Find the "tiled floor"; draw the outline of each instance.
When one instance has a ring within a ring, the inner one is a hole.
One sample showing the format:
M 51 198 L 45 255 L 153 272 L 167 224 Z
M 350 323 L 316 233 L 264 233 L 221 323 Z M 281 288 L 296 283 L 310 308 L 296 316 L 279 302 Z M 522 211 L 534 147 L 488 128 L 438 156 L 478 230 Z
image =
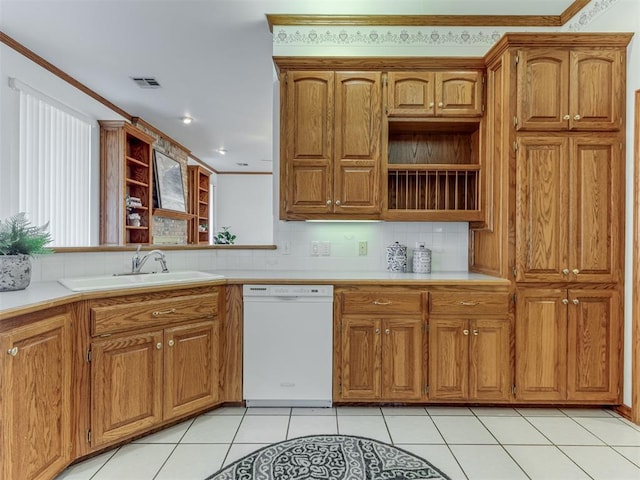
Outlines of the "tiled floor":
M 328 433 L 353 434 L 392 443 L 426 459 L 454 479 L 557 480 L 585 479 L 620 480 L 640 480 L 640 428 L 608 410 L 590 409 L 537 409 L 441 407 L 339 407 L 330 409 L 268 408 L 222 408 L 70 467 L 56 480 L 202 480 L 223 466 L 267 444 L 305 435 Z

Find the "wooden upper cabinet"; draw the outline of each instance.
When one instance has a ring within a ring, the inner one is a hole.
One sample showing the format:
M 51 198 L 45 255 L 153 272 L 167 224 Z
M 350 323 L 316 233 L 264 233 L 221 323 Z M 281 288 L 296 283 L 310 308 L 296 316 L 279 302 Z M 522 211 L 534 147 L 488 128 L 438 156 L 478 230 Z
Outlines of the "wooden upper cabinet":
M 286 74 L 283 89 L 283 127 L 280 132 L 283 152 L 281 179 L 281 218 L 290 219 L 319 218 L 338 218 L 343 214 L 368 215 L 377 215 L 381 209 L 379 178 L 381 153 L 382 98 L 381 73 L 374 72 L 291 71 Z
M 624 107 L 624 53 L 618 49 L 606 48 L 593 49 L 539 48 L 518 50 L 517 81 L 517 130 L 555 131 L 560 130 L 618 130 L 622 125 L 622 111 Z
M 283 151 L 281 192 L 282 196 L 281 208 L 287 213 L 328 213 L 333 210 L 330 201 L 333 197 L 333 127 L 334 105 L 334 73 L 324 71 L 294 72 L 288 72 L 283 87 L 283 111 L 284 121 L 281 138 Z
M 518 147 L 516 167 L 517 176 L 516 221 L 516 281 L 563 281 L 611 282 L 619 280 L 621 237 L 623 229 L 620 205 L 623 188 L 621 184 L 621 156 L 620 141 L 617 136 L 537 137 L 520 137 L 517 143 Z
M 391 116 L 448 116 L 458 117 L 481 116 L 483 112 L 483 106 L 482 71 L 439 71 L 437 72 L 388 72 L 387 77 L 387 113 Z
M 381 72 L 347 72 L 335 73 L 336 81 L 335 122 L 334 133 L 335 146 L 334 161 L 334 195 L 332 199 L 335 213 L 375 214 L 381 211 L 379 176 L 381 156 L 381 107 L 382 103 Z

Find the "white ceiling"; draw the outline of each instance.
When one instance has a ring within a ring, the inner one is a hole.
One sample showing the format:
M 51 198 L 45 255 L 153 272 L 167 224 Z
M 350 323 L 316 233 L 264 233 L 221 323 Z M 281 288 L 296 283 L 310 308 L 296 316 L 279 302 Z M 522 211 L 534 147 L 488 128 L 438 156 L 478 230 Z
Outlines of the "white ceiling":
M 132 115 L 140 117 L 187 147 L 198 157 L 219 171 L 271 171 L 273 154 L 272 130 L 274 75 L 272 60 L 272 37 L 264 14 L 391 14 L 560 15 L 574 0 L 530 0 L 526 2 L 510 0 L 190 0 L 0 0 L 0 30 Z M 130 76 L 151 76 L 157 78 L 163 88 L 155 90 L 139 89 Z M 194 122 L 187 127 L 178 120 L 184 115 L 193 116 Z M 228 150 L 224 156 L 215 151 L 220 148 Z M 248 163 L 249 167 L 239 167 L 236 163 Z

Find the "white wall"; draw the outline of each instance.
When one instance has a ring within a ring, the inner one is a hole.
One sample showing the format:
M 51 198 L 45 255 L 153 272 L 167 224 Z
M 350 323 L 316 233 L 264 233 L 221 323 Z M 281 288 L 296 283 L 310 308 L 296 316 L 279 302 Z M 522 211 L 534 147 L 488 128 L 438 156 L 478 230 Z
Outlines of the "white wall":
M 596 32 L 636 32 L 628 48 L 627 67 L 627 111 L 626 186 L 626 246 L 625 255 L 626 261 L 625 284 L 624 381 L 623 400 L 626 405 L 631 406 L 631 383 L 632 377 L 631 364 L 632 338 L 632 308 L 631 304 L 633 287 L 632 280 L 633 266 L 632 262 L 633 254 L 632 250 L 633 230 L 633 186 L 634 140 L 637 126 L 634 125 L 634 107 L 635 91 L 640 89 L 640 2 L 636 0 L 617 0 L 617 2 L 590 23 L 583 31 Z
M 273 244 L 273 210 L 270 200 L 273 196 L 272 174 L 217 174 L 216 181 L 214 206 L 215 214 L 215 233 L 219 232 L 223 226 L 228 226 L 230 231 L 237 236 L 236 243 L 243 245 Z

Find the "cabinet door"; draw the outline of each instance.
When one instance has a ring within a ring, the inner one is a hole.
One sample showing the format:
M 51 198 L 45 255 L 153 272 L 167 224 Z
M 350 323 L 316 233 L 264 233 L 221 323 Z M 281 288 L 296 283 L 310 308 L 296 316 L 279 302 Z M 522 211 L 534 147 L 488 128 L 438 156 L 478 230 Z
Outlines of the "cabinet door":
M 432 317 L 430 321 L 429 334 L 429 399 L 438 400 L 466 399 L 468 395 L 468 376 L 469 352 L 468 348 L 469 330 L 469 320 Z
M 407 400 L 420 399 L 422 395 L 422 361 L 423 357 L 422 340 L 422 318 L 407 318 L 405 319 L 385 319 L 382 323 L 383 332 L 382 349 L 382 399 L 387 400 Z
M 388 72 L 387 103 L 388 115 L 411 116 L 435 116 L 435 100 L 434 96 L 435 90 L 434 84 L 436 75 L 432 72 Z
M 119 337 L 92 343 L 92 366 L 91 373 L 92 389 L 91 412 L 92 448 L 114 441 L 120 440 L 136 433 L 150 428 L 162 421 L 162 358 L 163 336 L 161 331 Z
M 218 399 L 218 365 L 217 356 L 219 352 L 219 322 L 216 320 L 165 329 L 164 380 L 164 416 L 165 420 L 192 412 L 213 405 Z
M 288 72 L 285 81 L 283 107 L 284 123 L 281 127 L 283 156 L 281 177 L 282 199 L 282 207 L 286 213 L 327 213 L 332 211 L 333 192 L 332 188 L 333 170 L 334 76 L 333 72 Z
M 569 125 L 572 130 L 619 130 L 622 126 L 622 113 L 625 107 L 623 94 L 625 86 L 623 52 L 616 49 L 576 49 L 571 51 L 570 58 L 570 97 L 569 110 L 570 116 Z
M 624 201 L 621 197 L 624 191 L 624 186 L 621 181 L 622 162 L 619 138 L 589 136 L 571 138 L 570 189 L 571 222 L 569 229 L 569 266 L 572 281 L 607 282 L 623 281 L 619 276 L 621 260 L 620 246 L 623 242 L 622 233 L 624 229 L 621 207 Z
M 614 403 L 618 401 L 620 349 L 620 329 L 619 300 L 617 292 L 592 290 L 570 290 L 568 310 L 568 400 L 600 401 L 604 403 Z
M 71 404 L 70 400 L 71 382 L 71 348 L 70 329 L 71 319 L 68 314 L 60 314 L 14 330 L 0 338 L 0 369 L 2 376 L 0 383 L 0 403 L 2 407 L 2 439 L 0 450 L 2 470 L 0 474 L 2 478 L 20 480 L 49 479 L 64 468 L 70 460 Z
M 510 348 L 511 342 L 511 324 L 508 319 L 500 318 L 495 319 L 488 318 L 471 320 L 470 325 L 469 348 L 469 399 L 504 401 L 510 400 L 512 383 L 511 374 Z
M 482 73 L 478 71 L 473 71 L 469 72 L 440 72 L 436 73 L 435 82 L 436 112 L 437 116 L 481 116 L 483 111 Z
M 562 49 L 540 48 L 518 50 L 517 81 L 517 130 L 541 130 L 550 131 L 567 129 L 570 114 L 568 94 L 569 88 L 569 51 Z
M 567 313 L 566 305 L 567 293 L 564 289 L 527 289 L 518 290 L 517 297 L 516 346 L 516 396 L 518 400 L 537 401 L 557 401 L 566 399 Z
M 568 281 L 569 265 L 567 255 L 569 198 L 567 173 L 568 169 L 568 139 L 560 137 L 520 137 L 518 141 L 517 161 L 516 236 L 516 281 Z
M 342 400 L 360 400 L 379 399 L 381 394 L 381 321 L 344 316 L 342 322 Z
M 380 181 L 382 105 L 381 72 L 335 73 L 336 81 L 335 124 L 334 133 L 335 145 L 334 196 L 333 200 L 335 213 L 375 214 L 381 211 L 380 191 Z

